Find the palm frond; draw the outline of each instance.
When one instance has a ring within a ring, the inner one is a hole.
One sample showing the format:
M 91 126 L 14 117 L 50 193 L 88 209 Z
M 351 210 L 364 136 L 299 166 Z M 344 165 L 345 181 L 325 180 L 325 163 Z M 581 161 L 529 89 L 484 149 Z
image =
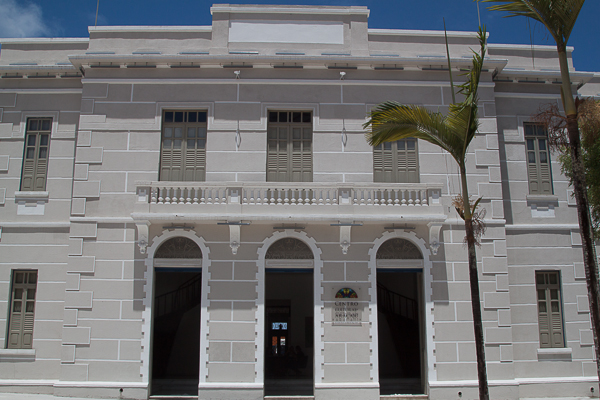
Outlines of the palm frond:
M 508 13 L 507 17 L 519 16 L 523 16 L 531 18 L 540 22 L 547 28 L 559 46 L 566 46 L 566 45 L 585 0 L 510 0 L 483 0 L 483 2 L 496 3 L 503 3 L 488 7 L 488 9 L 496 11 L 503 11 Z
M 384 142 L 388 142 L 412 137 L 424 140 L 436 145 L 449 152 L 460 165 L 464 165 L 466 153 L 469 145 L 474 137 L 479 125 L 478 120 L 478 99 L 477 92 L 486 51 L 486 33 L 485 28 L 480 28 L 478 36 L 480 43 L 480 52 L 474 52 L 472 69 L 466 73 L 467 81 L 459 86 L 459 92 L 466 97 L 462 102 L 451 104 L 447 116 L 416 105 L 404 105 L 391 101 L 380 104 L 369 114 L 369 120 L 362 126 L 367 130 L 366 139 L 370 145 L 376 146 Z
M 450 153 L 458 161 L 464 153 L 462 150 L 463 142 L 462 130 L 456 130 L 456 126 L 466 126 L 468 117 L 466 112 L 450 114 L 446 117 L 439 113 L 428 110 L 422 106 L 412 105 L 404 105 L 391 101 L 380 104 L 371 112 L 369 120 L 364 125 L 364 129 L 369 129 L 365 135 L 369 145 L 376 146 L 382 143 L 408 138 L 418 138 L 439 146 Z M 466 121 L 461 121 L 462 117 Z

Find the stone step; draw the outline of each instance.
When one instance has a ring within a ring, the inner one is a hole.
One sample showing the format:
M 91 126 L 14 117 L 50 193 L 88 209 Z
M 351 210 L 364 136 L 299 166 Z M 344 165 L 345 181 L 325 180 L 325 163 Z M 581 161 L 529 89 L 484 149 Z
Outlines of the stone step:
M 381 395 L 380 398 L 382 400 L 428 400 L 428 395 L 423 395 L 409 394 L 407 395 Z
M 265 396 L 264 399 L 267 400 L 314 400 L 314 396 Z

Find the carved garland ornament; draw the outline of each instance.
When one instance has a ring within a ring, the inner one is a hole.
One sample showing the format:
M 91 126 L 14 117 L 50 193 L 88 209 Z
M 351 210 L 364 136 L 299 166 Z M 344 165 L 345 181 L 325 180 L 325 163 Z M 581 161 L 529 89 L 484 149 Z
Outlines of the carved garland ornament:
M 379 248 L 376 257 L 378 259 L 424 259 L 419 249 L 411 242 L 405 239 L 397 238 L 393 238 L 383 243 Z
M 197 259 L 202 258 L 202 251 L 194 241 L 188 238 L 182 237 L 174 237 L 164 242 L 156 251 L 154 258 L 168 258 L 191 259 Z
M 277 241 L 270 246 L 265 256 L 266 259 L 314 259 L 314 255 L 308 246 L 300 240 L 293 238 L 284 238 Z

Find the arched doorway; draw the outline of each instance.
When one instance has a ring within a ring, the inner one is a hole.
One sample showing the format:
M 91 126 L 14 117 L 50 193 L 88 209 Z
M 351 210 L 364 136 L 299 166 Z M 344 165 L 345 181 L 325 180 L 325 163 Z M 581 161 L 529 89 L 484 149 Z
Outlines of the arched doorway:
M 152 344 L 152 378 L 151 389 L 152 395 L 197 395 L 199 378 L 200 322 L 200 311 L 202 280 L 201 265 L 202 251 L 194 241 L 185 237 L 173 237 L 160 245 L 154 256 L 154 284 Z
M 313 331 L 314 327 L 314 298 L 313 294 L 314 278 L 314 256 L 310 248 L 301 240 L 287 236 L 275 242 L 270 246 L 265 255 L 265 355 L 264 362 L 265 396 L 283 396 L 312 395 L 314 386 L 314 357 Z
M 383 243 L 379 248 L 376 255 L 377 270 L 378 347 L 380 395 L 409 394 L 424 394 L 423 379 L 424 364 L 422 358 L 423 351 L 422 324 L 422 282 L 423 256 L 416 245 L 404 238 L 392 238 Z

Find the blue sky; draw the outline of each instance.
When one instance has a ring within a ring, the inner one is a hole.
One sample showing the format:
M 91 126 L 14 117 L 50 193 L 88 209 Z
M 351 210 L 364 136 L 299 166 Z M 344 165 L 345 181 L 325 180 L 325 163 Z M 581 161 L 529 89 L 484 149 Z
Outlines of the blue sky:
M 279 0 L 237 0 L 235 4 L 300 4 L 307 5 L 366 6 L 371 10 L 369 28 L 408 29 L 443 29 L 443 17 L 449 30 L 472 31 L 478 27 L 477 6 L 472 0 L 307 0 L 288 1 Z M 0 37 L 87 37 L 87 27 L 94 24 L 97 0 L 0 0 Z M 214 2 L 202 0 L 100 0 L 98 25 L 211 25 L 210 7 Z M 490 33 L 490 43 L 531 44 L 531 35 L 535 44 L 555 44 L 542 25 L 531 22 L 529 27 L 526 18 L 504 18 L 501 13 L 488 11 L 485 4 L 480 4 L 481 18 Z M 582 71 L 600 71 L 600 47 L 594 27 L 600 15 L 600 0 L 587 0 L 568 44 L 575 47 L 574 60 L 576 69 Z

